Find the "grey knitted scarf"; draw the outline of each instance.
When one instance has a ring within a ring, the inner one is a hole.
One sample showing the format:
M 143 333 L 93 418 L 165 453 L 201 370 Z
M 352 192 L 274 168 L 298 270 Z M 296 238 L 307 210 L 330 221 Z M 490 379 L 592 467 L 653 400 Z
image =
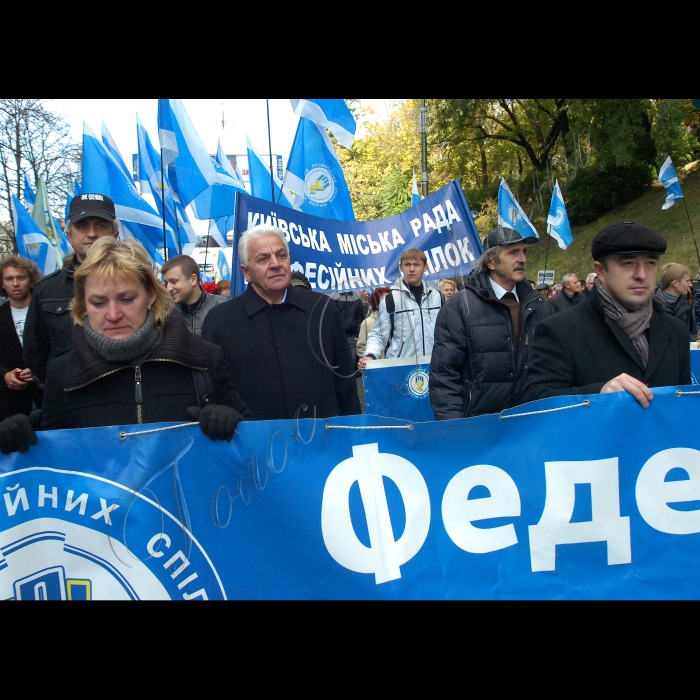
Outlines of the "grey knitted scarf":
M 87 315 L 84 320 L 84 328 L 86 339 L 91 346 L 100 356 L 109 361 L 116 362 L 128 362 L 145 359 L 153 348 L 161 342 L 163 335 L 163 330 L 155 328 L 154 313 L 153 309 L 149 309 L 144 325 L 130 337 L 122 339 L 113 339 L 94 331 L 91 327 Z
M 639 353 L 645 367 L 649 359 L 649 344 L 645 332 L 649 327 L 653 311 L 651 296 L 637 309 L 633 311 L 628 311 L 607 292 L 596 276 L 595 283 L 605 314 L 615 322 L 622 332 L 626 334 Z

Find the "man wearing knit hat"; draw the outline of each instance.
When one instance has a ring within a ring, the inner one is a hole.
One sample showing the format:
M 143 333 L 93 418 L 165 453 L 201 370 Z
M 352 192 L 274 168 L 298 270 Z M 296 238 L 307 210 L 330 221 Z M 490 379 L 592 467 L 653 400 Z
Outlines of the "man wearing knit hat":
M 597 277 L 587 302 L 573 307 L 568 313 L 552 316 L 541 324 L 530 352 L 530 361 L 524 395 L 525 401 L 560 395 L 607 393 L 621 391 L 630 392 L 645 409 L 654 397 L 650 387 L 691 384 L 688 331 L 680 321 L 666 313 L 653 297 L 660 258 L 668 246 L 662 236 L 648 227 L 630 221 L 605 228 L 594 237 L 591 250 Z

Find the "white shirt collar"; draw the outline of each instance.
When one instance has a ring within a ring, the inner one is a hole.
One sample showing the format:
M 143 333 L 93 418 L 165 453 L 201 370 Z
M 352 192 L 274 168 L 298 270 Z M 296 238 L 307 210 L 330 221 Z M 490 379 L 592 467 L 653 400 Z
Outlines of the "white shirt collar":
M 508 291 L 499 285 L 489 276 L 489 280 L 495 295 L 500 300 Z M 512 292 L 516 300 L 519 304 L 519 300 L 515 286 L 512 291 Z

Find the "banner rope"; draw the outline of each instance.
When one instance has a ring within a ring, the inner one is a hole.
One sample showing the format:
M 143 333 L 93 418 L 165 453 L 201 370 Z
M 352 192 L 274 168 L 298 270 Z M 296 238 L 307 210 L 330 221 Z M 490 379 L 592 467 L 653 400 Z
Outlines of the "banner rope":
M 185 423 L 153 429 L 128 433 L 125 431 L 120 431 L 119 436 L 120 440 L 125 440 L 127 437 L 152 433 L 168 430 L 191 426 L 199 425 L 199 421 L 195 422 L 191 422 Z
M 355 426 L 333 425 L 326 424 L 326 429 L 349 429 L 353 430 L 394 429 L 403 429 L 414 430 L 414 426 L 410 424 L 409 425 L 391 426 Z
M 578 407 L 586 407 L 591 405 L 590 401 L 587 399 L 582 402 L 577 404 L 555 408 L 541 410 L 522 413 L 506 415 L 502 415 L 499 417 L 499 421 L 503 419 L 525 416 L 542 414 L 560 411 Z
M 700 394 L 700 391 L 683 391 L 679 389 L 675 393 L 677 397 L 679 397 L 683 395 L 695 395 Z

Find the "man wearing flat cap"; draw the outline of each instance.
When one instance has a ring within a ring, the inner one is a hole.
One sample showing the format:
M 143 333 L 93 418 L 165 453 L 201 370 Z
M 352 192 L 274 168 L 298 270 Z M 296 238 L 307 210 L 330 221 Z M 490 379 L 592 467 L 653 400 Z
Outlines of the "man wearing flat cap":
M 73 284 L 75 270 L 84 260 L 92 244 L 101 237 L 118 233 L 114 202 L 108 196 L 97 193 L 86 193 L 74 197 L 70 203 L 66 233 L 74 250 L 74 255 L 66 257 L 63 268 L 43 278 L 37 283 L 29 308 L 25 325 L 23 346 L 25 363 L 43 384 L 45 379 L 48 362 L 70 350 L 73 322 L 69 307 L 74 295 Z
M 560 395 L 607 393 L 621 391 L 630 392 L 645 409 L 653 397 L 650 387 L 690 384 L 690 356 L 687 328 L 677 319 L 666 313 L 653 297 L 660 257 L 668 245 L 660 234 L 643 225 L 627 222 L 604 228 L 592 241 L 592 255 L 597 276 L 588 300 L 564 314 L 557 314 L 541 324 L 532 349 L 525 391 L 525 401 Z
M 453 296 L 449 304 L 442 307 L 436 322 L 430 372 L 430 396 L 435 419 L 440 420 L 499 412 L 520 403 L 528 361 L 529 346 L 539 323 L 550 315 L 551 307 L 525 278 L 526 245 L 536 242 L 536 238 L 525 238 L 515 230 L 505 227 L 497 227 L 490 232 L 484 242 L 484 253 L 467 279 L 464 288 Z

